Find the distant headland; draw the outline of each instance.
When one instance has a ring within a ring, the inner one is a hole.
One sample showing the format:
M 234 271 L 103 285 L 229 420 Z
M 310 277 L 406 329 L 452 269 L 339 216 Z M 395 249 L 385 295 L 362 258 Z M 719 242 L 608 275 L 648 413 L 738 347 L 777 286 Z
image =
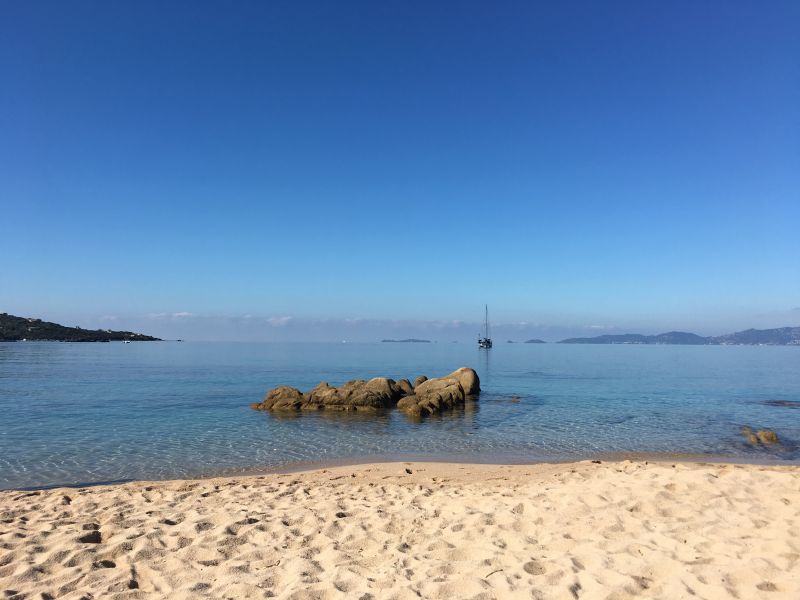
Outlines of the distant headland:
M 615 335 L 603 335 L 585 338 L 568 338 L 557 343 L 566 344 L 660 344 L 683 345 L 800 345 L 800 327 L 784 327 L 780 328 L 762 330 L 752 329 L 724 335 L 704 337 L 693 333 L 675 331 L 656 335 L 627 334 Z
M 68 327 L 39 319 L 19 317 L 0 312 L 0 341 L 50 341 L 73 342 L 145 341 L 162 341 L 158 338 L 128 331 L 96 330 L 89 330 L 78 327 Z
M 384 339 L 380 341 L 383 343 L 431 343 L 430 340 L 411 338 L 406 339 Z

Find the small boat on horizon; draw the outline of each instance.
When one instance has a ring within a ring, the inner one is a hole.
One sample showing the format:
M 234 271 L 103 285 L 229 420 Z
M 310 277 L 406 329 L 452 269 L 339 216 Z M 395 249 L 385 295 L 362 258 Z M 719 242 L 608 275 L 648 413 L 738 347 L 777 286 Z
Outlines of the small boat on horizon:
M 484 349 L 488 349 L 492 348 L 492 341 L 489 334 L 488 307 L 488 305 L 485 305 L 485 319 L 483 337 L 479 336 L 478 342 L 479 348 Z

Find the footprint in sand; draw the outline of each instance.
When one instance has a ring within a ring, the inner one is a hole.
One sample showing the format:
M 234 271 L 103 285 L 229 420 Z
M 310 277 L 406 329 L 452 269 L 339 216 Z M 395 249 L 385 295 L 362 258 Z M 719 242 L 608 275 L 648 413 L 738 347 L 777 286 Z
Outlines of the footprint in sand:
M 527 573 L 531 575 L 542 575 L 545 571 L 545 569 L 537 560 L 533 559 L 523 564 L 523 570 Z

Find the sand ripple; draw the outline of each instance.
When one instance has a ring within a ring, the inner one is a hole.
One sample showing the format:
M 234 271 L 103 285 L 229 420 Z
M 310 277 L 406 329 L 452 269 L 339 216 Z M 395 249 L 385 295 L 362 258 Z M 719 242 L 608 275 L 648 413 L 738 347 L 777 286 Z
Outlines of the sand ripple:
M 495 466 L 397 463 L 338 468 L 302 473 L 26 492 L 0 491 L 0 592 L 7 598 L 319 598 L 556 598 L 560 599 L 689 598 L 800 598 L 800 468 L 624 462 L 527 466 Z

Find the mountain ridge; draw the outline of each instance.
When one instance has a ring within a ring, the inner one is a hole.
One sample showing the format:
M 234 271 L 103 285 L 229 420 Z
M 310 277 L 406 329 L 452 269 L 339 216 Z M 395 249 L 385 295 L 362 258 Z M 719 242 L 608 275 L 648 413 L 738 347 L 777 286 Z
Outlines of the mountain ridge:
M 568 338 L 557 343 L 566 344 L 633 344 L 652 345 L 656 344 L 671 345 L 800 345 L 800 327 L 783 327 L 763 330 L 750 329 L 724 335 L 703 337 L 693 333 L 673 331 L 656 335 L 628 334 L 606 334 L 594 337 Z

